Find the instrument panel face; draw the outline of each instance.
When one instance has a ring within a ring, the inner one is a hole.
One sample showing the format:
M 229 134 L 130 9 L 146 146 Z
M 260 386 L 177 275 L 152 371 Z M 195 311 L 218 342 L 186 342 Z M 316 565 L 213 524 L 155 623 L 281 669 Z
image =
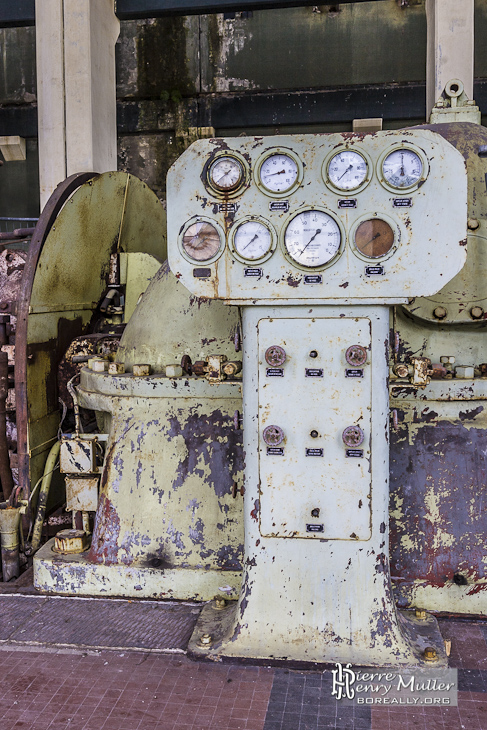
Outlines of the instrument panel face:
M 466 258 L 467 181 L 464 161 L 459 152 L 438 134 L 426 129 L 410 129 L 367 134 L 294 135 L 273 137 L 242 137 L 196 141 L 175 163 L 168 174 L 168 235 L 170 268 L 191 292 L 199 296 L 242 302 L 249 300 L 390 300 L 432 294 L 459 272 Z

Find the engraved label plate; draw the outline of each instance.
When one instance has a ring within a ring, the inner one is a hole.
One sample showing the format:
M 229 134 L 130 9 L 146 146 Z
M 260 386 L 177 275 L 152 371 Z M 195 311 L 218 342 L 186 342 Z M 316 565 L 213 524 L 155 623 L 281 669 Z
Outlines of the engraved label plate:
M 284 448 L 282 447 L 267 447 L 267 455 L 284 455 Z
M 266 376 L 269 377 L 283 377 L 284 375 L 284 370 L 281 368 L 267 368 L 266 371 Z
M 312 456 L 323 457 L 323 449 L 321 448 L 306 448 L 306 456 Z
M 289 201 L 285 200 L 283 201 L 274 201 L 269 204 L 269 210 L 273 212 L 288 212 L 289 208 Z
M 338 208 L 341 209 L 345 209 L 356 208 L 357 206 L 357 200 L 355 199 L 341 199 L 339 200 L 338 201 Z
M 363 450 L 361 449 L 347 449 L 346 452 L 346 456 L 349 457 L 359 458 L 363 458 Z
M 322 524 L 307 524 L 306 527 L 306 532 L 317 533 L 323 533 L 324 531 L 324 525 Z
M 411 207 L 412 205 L 412 199 L 410 198 L 395 198 L 393 201 L 393 207 L 399 208 L 406 207 Z
M 346 369 L 345 372 L 347 378 L 362 378 L 364 377 L 364 373 L 363 369 L 357 368 L 353 368 L 351 369 Z
M 211 275 L 211 269 L 209 268 L 194 268 L 193 271 L 193 277 L 196 278 L 209 278 Z
M 263 272 L 261 268 L 245 268 L 244 271 L 244 276 L 246 277 L 250 277 L 261 278 L 263 274 Z
M 385 273 L 384 267 L 381 265 L 376 265 L 374 266 L 366 266 L 365 269 L 365 273 L 367 276 L 384 275 Z
M 218 212 L 222 212 L 235 213 L 237 210 L 237 205 L 234 203 L 219 203 L 218 206 Z
M 319 369 L 305 368 L 305 377 L 323 377 L 323 369 Z
M 304 278 L 304 284 L 321 284 L 323 280 L 323 278 L 321 274 L 316 274 L 318 275 L 305 275 Z

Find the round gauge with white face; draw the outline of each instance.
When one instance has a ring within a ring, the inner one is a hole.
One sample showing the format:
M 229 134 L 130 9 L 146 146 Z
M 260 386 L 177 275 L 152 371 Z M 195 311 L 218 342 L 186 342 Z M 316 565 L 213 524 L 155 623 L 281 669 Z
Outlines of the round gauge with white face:
M 277 152 L 270 155 L 263 160 L 259 170 L 259 180 L 266 190 L 272 193 L 284 193 L 292 188 L 298 180 L 299 171 L 297 162 L 290 155 L 283 153 Z
M 336 256 L 340 249 L 342 238 L 341 230 L 336 220 L 326 212 L 314 209 L 301 212 L 293 218 L 286 228 L 284 239 L 285 248 L 290 258 L 299 265 L 308 268 L 314 268 L 323 266 L 329 262 Z
M 244 179 L 244 172 L 241 162 L 234 157 L 230 156 L 220 156 L 210 165 L 208 173 L 210 183 L 216 190 L 224 192 L 234 190 L 240 186 Z
M 208 261 L 214 258 L 221 248 L 222 240 L 220 233 L 214 225 L 207 221 L 198 221 L 188 226 L 183 235 L 181 244 L 184 251 L 189 258 L 199 262 L 204 261 Z
M 398 189 L 407 189 L 413 187 L 419 183 L 423 176 L 423 162 L 419 154 L 411 149 L 405 148 L 399 148 L 389 153 L 382 162 L 382 174 L 385 181 L 392 187 Z
M 364 157 L 356 151 L 350 150 L 343 150 L 333 156 L 328 164 L 327 171 L 328 180 L 337 189 L 343 191 L 351 191 L 357 189 L 366 181 L 368 173 L 368 166 Z
M 233 246 L 236 252 L 241 258 L 252 261 L 260 260 L 269 254 L 271 250 L 273 242 L 273 237 L 270 228 L 259 220 L 247 220 L 238 225 L 233 236 Z

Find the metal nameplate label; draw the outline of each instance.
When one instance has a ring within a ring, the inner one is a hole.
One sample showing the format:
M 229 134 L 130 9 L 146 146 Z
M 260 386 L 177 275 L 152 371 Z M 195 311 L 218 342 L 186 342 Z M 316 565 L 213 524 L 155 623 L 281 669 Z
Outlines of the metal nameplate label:
M 278 201 L 270 202 L 269 205 L 269 210 L 273 212 L 288 212 L 289 208 L 289 201 L 285 200 L 286 201 Z
M 323 279 L 322 275 L 305 275 L 304 278 L 304 284 L 321 284 L 323 280 Z
M 207 268 L 194 268 L 193 271 L 193 277 L 196 278 L 209 278 L 211 275 L 211 269 Z
M 364 377 L 364 373 L 363 369 L 359 369 L 357 368 L 355 369 L 346 369 L 345 372 L 347 378 L 362 378 Z
M 365 269 L 365 273 L 367 276 L 384 275 L 385 273 L 384 267 L 380 265 L 376 265 L 378 266 L 366 266 Z
M 357 206 L 357 200 L 355 199 L 341 199 L 339 200 L 338 201 L 338 208 L 341 209 L 345 209 L 356 208 Z
M 412 199 L 410 198 L 395 198 L 393 201 L 393 207 L 398 208 L 407 207 L 411 207 L 412 205 Z
M 323 449 L 321 448 L 306 448 L 306 457 L 310 456 L 323 457 Z
M 261 278 L 263 274 L 263 272 L 261 268 L 245 268 L 244 271 L 244 276 L 246 277 L 250 277 Z
M 305 371 L 305 377 L 323 377 L 323 369 L 312 369 L 306 368 Z
M 282 447 L 267 447 L 267 455 L 284 455 L 284 448 Z
M 283 377 L 284 375 L 284 370 L 281 368 L 267 368 L 266 371 L 266 376 L 269 377 Z
M 346 456 L 352 458 L 363 458 L 363 450 L 361 449 L 347 449 L 346 452 Z
M 306 527 L 306 532 L 315 533 L 323 533 L 324 531 L 324 524 L 307 524 Z
M 218 212 L 224 212 L 235 213 L 237 210 L 237 205 L 234 203 L 219 203 L 218 206 Z

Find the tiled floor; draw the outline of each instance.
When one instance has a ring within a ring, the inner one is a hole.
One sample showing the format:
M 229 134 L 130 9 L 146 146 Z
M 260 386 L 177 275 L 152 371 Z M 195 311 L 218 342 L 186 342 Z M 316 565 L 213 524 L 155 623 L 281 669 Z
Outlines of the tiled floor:
M 452 640 L 451 666 L 459 668 L 459 708 L 391 708 L 347 707 L 331 697 L 331 676 L 329 671 L 294 671 L 289 669 L 192 662 L 186 656 L 136 651 L 110 651 L 88 652 L 74 649 L 43 652 L 26 644 L 14 649 L 5 645 L 0 653 L 0 730 L 165 730 L 318 730 L 331 728 L 345 730 L 487 730 L 487 623 L 441 620 L 443 636 Z

